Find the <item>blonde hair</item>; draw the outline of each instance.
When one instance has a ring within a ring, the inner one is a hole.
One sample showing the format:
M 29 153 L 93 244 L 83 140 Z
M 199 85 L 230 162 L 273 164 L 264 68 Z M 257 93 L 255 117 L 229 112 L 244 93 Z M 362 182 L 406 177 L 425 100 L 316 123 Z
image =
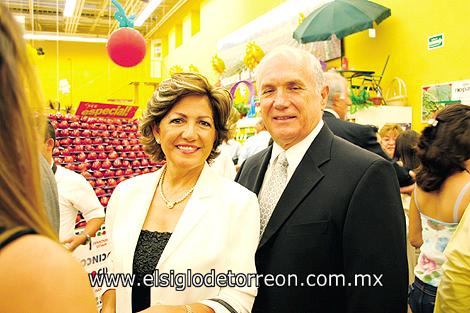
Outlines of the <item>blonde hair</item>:
M 37 132 L 43 133 L 45 120 L 40 113 L 44 104 L 37 77 L 28 59 L 26 48 L 21 31 L 16 22 L 5 6 L 0 5 L 0 115 L 1 125 L 0 138 L 1 142 L 0 149 L 0 226 L 8 229 L 19 226 L 23 226 L 34 229 L 38 234 L 56 238 L 47 219 L 42 199 L 39 165 L 39 146 Z
M 396 137 L 403 132 L 403 130 L 399 124 L 395 124 L 389 123 L 391 124 L 386 124 L 380 129 L 378 133 L 380 136 L 382 138 L 386 136 L 395 135 L 395 137 Z

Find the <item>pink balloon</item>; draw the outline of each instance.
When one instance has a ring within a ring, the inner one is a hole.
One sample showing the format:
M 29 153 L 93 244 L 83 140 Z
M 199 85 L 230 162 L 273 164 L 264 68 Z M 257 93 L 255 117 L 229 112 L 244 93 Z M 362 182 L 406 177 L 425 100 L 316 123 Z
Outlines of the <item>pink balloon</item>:
M 108 40 L 107 47 L 108 54 L 115 64 L 125 67 L 131 67 L 140 63 L 146 55 L 146 49 L 145 40 L 141 34 L 136 30 L 132 28 L 123 27 L 116 30 L 111 34 Z

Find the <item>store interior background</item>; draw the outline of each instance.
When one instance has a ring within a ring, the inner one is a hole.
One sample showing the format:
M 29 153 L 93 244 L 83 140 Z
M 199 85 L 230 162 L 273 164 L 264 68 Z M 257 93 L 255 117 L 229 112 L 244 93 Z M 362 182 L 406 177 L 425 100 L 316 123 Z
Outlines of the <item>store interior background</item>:
M 419 131 L 423 126 L 420 115 L 421 95 L 421 87 L 425 85 L 468 79 L 470 75 L 470 42 L 467 38 L 470 27 L 470 0 L 441 0 L 419 1 L 395 0 L 376 0 L 374 1 L 391 9 L 392 15 L 376 27 L 376 38 L 370 38 L 367 31 L 347 36 L 344 41 L 344 55 L 349 59 L 349 68 L 373 70 L 380 73 L 389 54 L 390 58 L 381 86 L 386 87 L 393 77 L 398 76 L 406 82 L 408 93 L 408 104 L 413 107 L 412 127 Z M 36 62 L 46 99 L 59 100 L 63 106 L 72 104 L 73 108 L 77 107 L 80 101 L 105 102 L 109 99 L 134 99 L 134 87 L 129 83 L 155 81 L 150 75 L 150 50 L 141 64 L 132 68 L 125 68 L 115 65 L 107 56 L 105 43 L 82 43 L 39 41 L 31 41 L 33 47 L 42 47 L 46 54 Z M 170 68 L 176 64 L 187 70 L 190 64 L 194 65 L 214 83 L 218 78 L 211 65 L 211 57 L 217 53 L 217 41 L 284 2 L 280 0 L 262 0 L 258 1 L 246 0 L 189 0 L 156 31 L 151 39 L 162 39 L 162 78 L 168 77 Z M 444 48 L 427 50 L 427 37 L 443 32 L 445 39 Z M 152 86 L 142 85 L 139 89 L 139 107 L 144 107 L 153 90 Z M 59 79 L 67 79 L 71 86 L 71 93 L 63 95 L 59 90 Z M 328 63 L 329 67 L 340 67 L 339 59 Z

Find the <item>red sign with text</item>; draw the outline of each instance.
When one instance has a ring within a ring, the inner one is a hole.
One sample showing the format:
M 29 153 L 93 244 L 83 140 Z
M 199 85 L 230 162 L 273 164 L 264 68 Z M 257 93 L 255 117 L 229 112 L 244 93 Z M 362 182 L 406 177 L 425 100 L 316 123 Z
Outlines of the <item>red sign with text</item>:
M 81 101 L 75 115 L 111 118 L 132 118 L 136 112 L 139 106 L 133 106 L 113 104 L 101 103 L 91 102 L 87 102 Z

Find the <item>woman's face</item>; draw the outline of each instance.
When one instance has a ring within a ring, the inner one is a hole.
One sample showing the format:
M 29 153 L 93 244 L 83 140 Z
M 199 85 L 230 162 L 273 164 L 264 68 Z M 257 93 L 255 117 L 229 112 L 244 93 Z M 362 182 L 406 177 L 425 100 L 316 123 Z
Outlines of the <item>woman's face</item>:
M 381 138 L 381 144 L 382 148 L 385 152 L 390 158 L 393 158 L 395 147 L 395 146 L 397 135 L 392 133 L 388 133 L 382 137 Z
M 154 128 L 154 135 L 159 142 L 167 160 L 168 165 L 189 170 L 199 167 L 203 167 L 206 160 L 210 154 L 216 137 L 216 132 L 212 112 L 208 98 L 205 96 L 186 96 L 174 105 L 174 106 L 161 121 L 159 126 Z

